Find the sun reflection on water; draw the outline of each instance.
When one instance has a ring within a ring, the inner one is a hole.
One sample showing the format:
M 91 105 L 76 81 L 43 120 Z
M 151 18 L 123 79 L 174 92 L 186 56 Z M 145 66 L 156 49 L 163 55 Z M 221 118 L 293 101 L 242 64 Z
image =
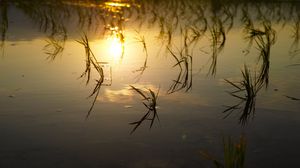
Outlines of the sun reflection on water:
M 123 9 L 125 8 L 129 8 L 132 6 L 129 3 L 123 2 L 119 0 L 116 0 L 112 1 L 108 1 L 104 3 L 104 8 L 111 12 L 116 13 L 122 13 Z
M 130 4 L 128 3 L 114 2 L 105 2 L 106 7 L 107 6 L 114 7 L 130 7 Z
M 124 48 L 124 46 L 120 40 L 120 39 L 114 36 L 107 38 L 107 42 L 109 46 L 108 50 L 109 52 L 110 57 L 112 57 L 114 61 L 120 61 L 123 54 Z

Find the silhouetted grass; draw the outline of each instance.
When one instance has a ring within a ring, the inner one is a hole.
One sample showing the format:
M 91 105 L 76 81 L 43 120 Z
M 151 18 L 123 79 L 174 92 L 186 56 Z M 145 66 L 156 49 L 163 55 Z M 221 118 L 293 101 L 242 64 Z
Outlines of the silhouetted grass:
M 86 34 L 85 33 L 83 37 L 82 35 L 82 39 L 77 41 L 79 43 L 83 45 L 85 49 L 86 61 L 86 66 L 85 70 L 80 77 L 80 78 L 85 77 L 87 77 L 86 84 L 88 84 L 90 80 L 91 76 L 91 69 L 92 67 L 96 70 L 99 75 L 99 77 L 96 81 L 96 84 L 92 92 L 89 96 L 90 97 L 94 96 L 94 98 L 91 106 L 87 113 L 86 118 L 88 118 L 93 108 L 100 91 L 101 86 L 104 80 L 104 75 L 103 70 L 99 63 L 99 62 L 93 53 L 90 47 L 88 38 Z
M 185 48 L 181 49 L 178 53 L 178 55 L 176 55 L 168 46 L 167 48 L 172 57 L 175 59 L 176 62 L 177 63 L 172 66 L 175 67 L 179 67 L 180 70 L 176 79 L 175 79 L 167 92 L 170 94 L 183 89 L 185 88 L 185 91 L 189 91 L 191 89 L 192 85 L 192 66 L 193 60 L 192 56 L 186 53 L 187 51 L 187 49 Z
M 211 60 L 212 60 L 209 68 L 209 72 L 207 72 L 213 76 L 215 76 L 216 75 L 217 63 L 218 56 L 221 51 L 223 50 L 226 40 L 226 34 L 222 23 L 219 19 L 215 18 L 216 19 L 214 22 L 213 26 L 209 28 L 211 37 L 211 47 L 212 53 Z
M 245 64 L 243 71 L 242 69 L 242 80 L 239 82 L 233 82 L 226 79 L 225 80 L 226 82 L 235 88 L 235 90 L 228 93 L 232 96 L 240 100 L 237 104 L 230 106 L 225 106 L 228 108 L 222 112 L 227 114 L 224 118 L 228 117 L 231 113 L 237 110 L 240 111 L 241 114 L 239 118 L 239 123 L 243 124 L 242 125 L 246 124 L 250 116 L 254 117 L 255 110 L 256 98 L 257 94 L 259 91 L 263 86 L 256 78 L 256 74 L 253 79 L 253 76 L 249 73 L 251 73 Z
M 65 29 L 65 24 L 67 20 L 71 18 L 70 12 L 70 8 L 69 8 L 65 5 L 64 5 L 63 1 L 58 0 L 54 0 L 50 2 L 41 0 L 42 1 L 22 1 L 16 0 L 15 3 L 17 4 L 16 7 L 22 10 L 28 17 L 32 19 L 37 26 L 38 26 L 40 31 L 47 32 L 51 34 L 52 35 L 56 34 L 57 32 L 61 32 Z
M 137 32 L 138 36 L 136 37 L 136 41 L 139 43 L 141 43 L 143 47 L 143 51 L 145 52 L 145 58 L 143 66 L 133 72 L 140 72 L 139 77 L 141 77 L 146 69 L 147 68 L 148 56 L 149 58 L 148 53 L 148 51 L 145 39 L 145 37 L 141 35 Z
M 134 125 L 134 127 L 131 132 L 131 134 L 135 132 L 138 127 L 145 121 L 150 121 L 150 127 L 151 129 L 153 125 L 156 118 L 159 122 L 159 118 L 158 116 L 156 106 L 157 108 L 157 101 L 159 92 L 159 88 L 156 94 L 155 92 L 150 89 L 147 89 L 146 91 L 135 87 L 131 85 L 129 86 L 143 98 L 142 101 L 143 105 L 147 108 L 147 111 L 140 120 L 130 123 L 130 125 Z
M 257 49 L 260 53 L 259 56 L 259 60 L 262 60 L 257 81 L 259 83 L 267 88 L 269 83 L 269 76 L 270 58 L 270 54 L 271 46 L 275 44 L 276 38 L 276 32 L 272 29 L 271 24 L 269 21 L 265 21 L 264 20 L 263 25 L 264 30 L 257 29 L 253 28 L 248 28 L 248 32 L 249 34 L 248 39 L 249 37 L 250 41 L 254 40 L 256 44 L 257 48 Z
M 259 52 L 259 60 L 261 64 L 258 76 L 253 80 L 250 75 L 251 80 L 248 79 L 247 70 L 243 71 L 243 79 L 245 83 L 239 83 L 236 92 L 230 94 L 242 100 L 241 103 L 228 109 L 228 112 L 235 110 L 245 103 L 245 107 L 242 111 L 247 115 L 252 113 L 255 102 L 251 100 L 257 88 L 263 85 L 267 87 L 269 82 L 270 55 L 271 47 L 275 42 L 275 31 L 273 30 L 271 21 L 278 20 L 289 24 L 291 20 L 295 20 L 295 24 L 293 28 L 293 37 L 296 44 L 299 38 L 299 26 L 298 19 L 299 11 L 294 2 L 278 2 L 279 5 L 286 4 L 290 6 L 290 15 L 278 14 L 277 6 L 281 10 L 286 9 L 275 5 L 276 8 L 265 8 L 267 4 L 251 1 L 245 1 L 241 2 L 231 1 L 224 2 L 187 0 L 187 1 L 178 0 L 170 1 L 129 1 L 131 7 L 109 7 L 105 5 L 105 1 L 94 1 L 90 0 L 84 1 L 62 0 L 38 0 L 26 1 L 16 0 L 12 1 L 4 0 L 0 0 L 1 20 L 1 45 L 3 45 L 6 38 L 8 27 L 8 20 L 7 11 L 9 3 L 13 4 L 32 20 L 36 23 L 40 30 L 54 35 L 63 31 L 67 32 L 65 25 L 68 21 L 75 21 L 81 29 L 85 27 L 90 30 L 92 25 L 99 27 L 117 37 L 122 45 L 122 59 L 124 55 L 124 47 L 125 37 L 124 30 L 126 26 L 126 21 L 136 17 L 138 22 L 144 23 L 148 21 L 149 25 L 156 26 L 159 28 L 159 34 L 166 43 L 166 47 L 169 53 L 176 62 L 174 66 L 180 69 L 177 77 L 173 82 L 167 93 L 172 93 L 181 89 L 190 90 L 192 86 L 193 46 L 197 44 L 200 39 L 207 31 L 211 41 L 210 45 L 211 49 L 211 62 L 208 74 L 215 76 L 217 69 L 217 64 L 218 56 L 225 45 L 226 39 L 226 35 L 231 29 L 234 19 L 239 16 L 237 11 L 242 7 L 242 23 L 244 26 L 249 40 L 255 43 Z M 95 96 L 93 106 L 98 95 L 104 79 L 103 69 L 89 47 L 88 39 L 85 35 L 79 43 L 84 45 L 86 52 L 86 67 L 84 72 L 80 75 L 87 78 L 86 85 L 90 81 L 92 69 L 95 69 L 99 75 L 96 85 L 90 96 Z M 53 59 L 63 51 L 63 43 L 59 39 L 53 38 L 48 41 L 47 47 L 54 48 L 48 52 L 49 59 Z M 180 31 L 183 45 L 176 53 L 172 48 L 176 33 Z M 146 56 L 143 67 L 139 70 L 142 74 L 147 66 L 148 52 L 144 37 L 142 35 L 139 40 L 142 43 Z M 262 28 L 255 28 L 253 22 L 263 22 Z M 237 94 L 244 91 L 246 92 L 245 97 Z M 233 82 L 226 81 L 235 87 Z M 273 5 L 272 3 L 268 3 L 267 5 Z M 250 110 L 248 113 L 245 108 Z M 212 8 L 208 7 L 212 4 Z M 255 21 L 251 19 L 255 17 Z M 244 89 L 239 90 L 239 87 Z

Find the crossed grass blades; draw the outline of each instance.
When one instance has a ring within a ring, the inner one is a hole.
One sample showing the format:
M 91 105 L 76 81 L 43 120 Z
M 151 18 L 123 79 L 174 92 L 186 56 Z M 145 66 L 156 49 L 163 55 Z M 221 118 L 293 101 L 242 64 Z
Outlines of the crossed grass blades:
M 238 82 L 233 82 L 229 80 L 225 79 L 226 82 L 235 88 L 235 90 L 228 93 L 232 96 L 240 100 L 238 103 L 232 106 L 224 106 L 228 108 L 224 110 L 223 113 L 227 113 L 226 114 L 224 118 L 227 118 L 232 112 L 236 110 L 240 111 L 241 114 L 239 118 L 239 123 L 243 125 L 245 125 L 252 114 L 253 118 L 254 117 L 255 109 L 256 98 L 257 94 L 259 91 L 263 86 L 263 84 L 259 81 L 261 80 L 255 76 L 257 75 L 254 75 L 254 77 L 250 74 L 250 70 L 248 69 L 246 65 L 245 65 L 243 70 L 242 71 L 242 80 Z
M 186 48 L 181 49 L 176 55 L 168 46 L 167 48 L 173 58 L 176 60 L 176 64 L 173 65 L 173 67 L 178 67 L 180 68 L 180 72 L 178 74 L 176 79 L 175 79 L 167 92 L 169 94 L 176 92 L 185 88 L 185 90 L 186 92 L 190 90 L 192 87 L 192 64 L 193 60 L 192 55 L 188 54 L 185 49 Z
M 215 168 L 242 168 L 246 167 L 244 166 L 246 154 L 246 147 L 247 145 L 246 140 L 244 136 L 241 136 L 238 142 L 234 142 L 231 137 L 225 138 L 223 138 L 224 162 L 225 163 L 223 163 L 212 156 L 206 152 L 201 151 L 201 153 L 202 157 L 213 162 Z
M 139 120 L 128 124 L 133 125 L 134 125 L 134 128 L 132 130 L 130 134 L 134 133 L 139 126 L 145 121 L 150 121 L 150 127 L 151 129 L 153 125 L 156 118 L 159 122 L 159 118 L 158 116 L 156 107 L 157 105 L 157 101 L 159 93 L 159 88 L 156 94 L 150 89 L 143 90 L 130 85 L 131 89 L 132 89 L 136 92 L 143 98 L 142 101 L 143 105 L 147 108 L 147 113 L 146 111 L 145 115 Z
M 86 78 L 86 86 L 89 82 L 91 77 L 91 71 L 92 67 L 96 70 L 99 75 L 99 77 L 96 81 L 96 84 L 92 92 L 89 96 L 90 97 L 94 97 L 91 107 L 90 107 L 86 116 L 86 120 L 88 118 L 95 104 L 97 98 L 99 94 L 101 86 L 104 81 L 104 73 L 102 67 L 101 67 L 99 62 L 93 53 L 90 47 L 88 38 L 86 34 L 84 34 L 81 40 L 77 40 L 78 43 L 82 44 L 85 48 L 86 62 L 86 66 L 85 70 L 80 77 L 81 78 L 87 77 Z
M 267 88 L 269 83 L 269 78 L 270 56 L 271 46 L 275 44 L 276 32 L 271 28 L 271 23 L 266 20 L 262 23 L 263 30 L 255 29 L 253 24 L 249 19 L 245 28 L 250 47 L 254 41 L 256 44 L 257 50 L 259 51 L 259 55 L 258 60 L 262 60 L 258 74 L 258 75 L 251 76 L 250 72 L 246 65 L 244 66 L 244 70 L 242 70 L 242 77 L 243 77 L 242 81 L 235 83 L 226 79 L 224 80 L 228 83 L 233 86 L 236 90 L 229 92 L 230 95 L 239 99 L 241 101 L 235 105 L 231 106 L 225 106 L 228 108 L 222 112 L 228 114 L 224 118 L 228 117 L 233 111 L 238 110 L 242 113 L 239 118 L 239 124 L 245 125 L 251 115 L 254 117 L 255 110 L 256 96 L 260 89 L 264 86 Z M 242 92 L 245 95 L 241 95 Z
M 47 55 L 47 60 L 53 61 L 54 60 L 58 57 L 56 56 L 62 55 L 62 54 L 64 50 L 65 42 L 67 39 L 67 33 L 65 28 L 62 28 L 62 30 L 50 35 L 46 41 L 47 44 L 45 45 L 43 49 Z

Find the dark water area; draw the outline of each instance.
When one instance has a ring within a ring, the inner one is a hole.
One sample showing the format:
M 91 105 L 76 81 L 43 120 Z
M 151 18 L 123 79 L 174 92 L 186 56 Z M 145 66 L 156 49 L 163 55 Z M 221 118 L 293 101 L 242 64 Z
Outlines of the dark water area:
M 300 68 L 300 51 L 299 47 L 300 31 L 300 1 L 206 0 L 64 0 L 36 1 L 0 0 L 0 168 L 20 167 L 37 168 L 77 167 L 98 168 L 115 167 L 142 168 L 217 167 L 234 168 L 299 167 L 300 131 Z

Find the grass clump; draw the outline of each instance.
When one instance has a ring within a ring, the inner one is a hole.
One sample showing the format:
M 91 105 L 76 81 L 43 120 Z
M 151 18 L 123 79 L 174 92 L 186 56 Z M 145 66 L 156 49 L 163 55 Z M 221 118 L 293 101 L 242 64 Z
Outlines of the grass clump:
M 173 65 L 173 67 L 178 67 L 180 68 L 180 72 L 178 73 L 177 77 L 173 82 L 168 91 L 169 95 L 170 94 L 183 89 L 185 88 L 186 91 L 189 91 L 192 87 L 192 68 L 193 58 L 190 54 L 186 53 L 186 49 L 185 48 L 179 51 L 178 54 L 175 54 L 168 46 L 168 50 L 172 56 L 176 61 L 176 64 Z
M 80 78 L 87 77 L 86 84 L 88 84 L 90 80 L 92 67 L 96 70 L 99 75 L 98 79 L 96 80 L 96 84 L 92 92 L 89 96 L 90 97 L 94 96 L 94 98 L 91 106 L 87 113 L 86 118 L 88 118 L 95 104 L 97 98 L 99 94 L 101 86 L 104 81 L 104 74 L 103 69 L 100 64 L 100 63 L 95 56 L 92 51 L 90 47 L 88 38 L 86 34 L 85 33 L 81 40 L 76 41 L 81 44 L 85 47 L 86 65 L 85 70 L 80 77 Z
M 223 113 L 227 113 L 225 117 L 224 118 L 228 117 L 233 111 L 238 110 L 242 113 L 241 114 L 239 118 L 239 123 L 245 125 L 251 115 L 254 117 L 255 110 L 256 98 L 257 94 L 259 91 L 263 86 L 257 78 L 255 74 L 254 77 L 250 74 L 250 70 L 248 69 L 246 65 L 245 65 L 243 70 L 242 71 L 242 80 L 238 82 L 233 82 L 229 80 L 225 79 L 226 82 L 235 88 L 235 90 L 233 91 L 228 92 L 230 95 L 240 100 L 238 103 L 232 106 L 225 106 L 228 108 L 223 111 Z
M 156 107 L 157 107 L 157 101 L 159 93 L 159 88 L 156 94 L 155 92 L 150 89 L 143 90 L 130 85 L 131 89 L 132 89 L 137 93 L 143 98 L 142 101 L 143 105 L 146 107 L 147 111 L 140 120 L 130 123 L 128 124 L 133 125 L 134 125 L 134 127 L 131 132 L 131 134 L 135 132 L 138 127 L 145 121 L 150 121 L 150 127 L 151 129 L 153 125 L 156 118 L 159 122 L 159 119 Z
M 217 159 L 206 152 L 201 152 L 202 157 L 204 157 L 204 158 L 212 161 L 214 165 L 215 168 L 244 168 L 245 161 L 246 155 L 246 144 L 247 146 L 246 140 L 244 136 L 241 136 L 238 142 L 234 142 L 231 137 L 225 138 L 223 138 L 223 153 L 224 161 L 222 162 L 218 160 Z

